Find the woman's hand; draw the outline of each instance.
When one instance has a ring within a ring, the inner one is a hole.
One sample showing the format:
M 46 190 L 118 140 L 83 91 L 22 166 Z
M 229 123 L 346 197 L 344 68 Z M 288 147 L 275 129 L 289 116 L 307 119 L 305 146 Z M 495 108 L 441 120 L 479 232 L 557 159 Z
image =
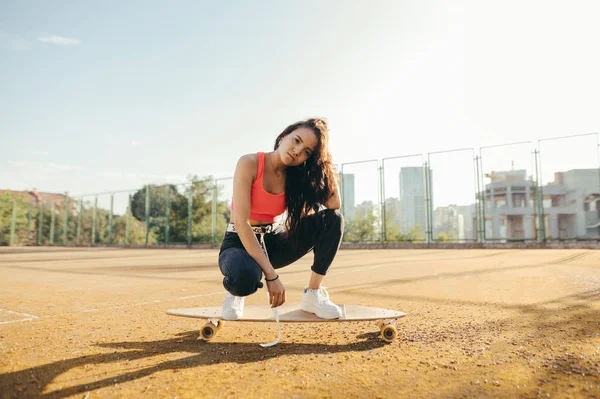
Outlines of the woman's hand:
M 269 302 L 272 308 L 278 307 L 282 305 L 286 300 L 285 295 L 285 288 L 280 278 L 273 281 L 267 282 L 267 287 L 269 295 Z

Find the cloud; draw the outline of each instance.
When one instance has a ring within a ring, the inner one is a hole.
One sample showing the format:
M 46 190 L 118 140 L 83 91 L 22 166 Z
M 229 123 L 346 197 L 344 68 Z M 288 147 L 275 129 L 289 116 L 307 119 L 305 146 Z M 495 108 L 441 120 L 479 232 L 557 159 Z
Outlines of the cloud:
M 47 43 L 58 45 L 68 46 L 69 45 L 78 45 L 82 42 L 78 39 L 69 38 L 61 36 L 56 35 L 52 35 L 50 36 L 43 36 L 38 38 L 38 40 L 42 42 Z
M 48 154 L 48 152 L 42 151 L 34 151 L 30 154 L 36 156 L 47 156 Z
M 137 140 L 132 140 L 131 142 L 131 146 L 133 147 L 137 147 L 142 145 L 142 142 Z

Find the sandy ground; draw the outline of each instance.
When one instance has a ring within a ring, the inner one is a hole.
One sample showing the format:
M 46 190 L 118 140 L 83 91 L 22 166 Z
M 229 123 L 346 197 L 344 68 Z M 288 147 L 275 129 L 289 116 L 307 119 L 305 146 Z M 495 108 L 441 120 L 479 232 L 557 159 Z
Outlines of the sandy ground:
M 216 250 L 36 248 L 0 248 L 0 397 L 96 398 L 105 397 L 195 398 L 200 397 L 403 397 L 445 398 L 464 397 L 539 397 L 600 398 L 600 250 L 341 250 L 325 281 L 334 302 L 399 309 L 409 315 L 398 322 L 399 338 L 389 345 L 380 339 L 375 322 L 286 324 L 281 344 L 265 350 L 257 344 L 275 339 L 277 331 L 274 323 L 228 323 L 211 342 L 197 340 L 202 321 L 165 315 L 167 308 L 219 306 L 224 296 Z M 295 264 L 280 271 L 290 302 L 297 302 L 310 274 L 311 254 Z M 264 290 L 258 291 L 246 303 L 265 303 Z

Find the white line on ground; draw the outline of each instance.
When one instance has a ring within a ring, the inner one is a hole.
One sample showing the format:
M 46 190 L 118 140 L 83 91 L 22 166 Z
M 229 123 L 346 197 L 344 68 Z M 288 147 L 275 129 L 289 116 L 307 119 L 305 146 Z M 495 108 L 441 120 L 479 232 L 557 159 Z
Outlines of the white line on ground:
M 11 323 L 27 321 L 39 318 L 38 316 L 30 314 L 18 312 L 6 309 L 0 308 L 0 311 L 3 311 L 12 314 L 23 316 L 25 316 L 25 318 L 23 319 L 15 320 L 0 322 L 0 324 L 7 324 Z

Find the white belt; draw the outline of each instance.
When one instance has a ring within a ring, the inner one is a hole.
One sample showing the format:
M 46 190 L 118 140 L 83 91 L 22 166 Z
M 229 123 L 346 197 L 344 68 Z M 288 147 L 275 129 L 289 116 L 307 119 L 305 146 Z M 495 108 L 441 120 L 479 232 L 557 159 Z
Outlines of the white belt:
M 255 226 L 251 226 L 252 231 L 256 234 L 268 234 L 273 232 L 275 228 L 276 224 L 269 224 L 271 225 Z M 226 230 L 228 232 L 238 233 L 235 227 L 235 224 L 231 223 L 229 223 Z
M 260 245 L 263 252 L 268 260 L 269 258 L 268 253 L 266 248 L 266 244 L 264 239 L 264 235 L 267 234 L 272 233 L 274 229 L 274 224 L 269 225 L 261 226 L 252 226 L 252 231 L 256 234 L 260 234 Z M 273 313 L 277 324 L 278 330 L 278 336 L 276 340 L 272 342 L 264 344 L 259 344 L 263 347 L 270 347 L 275 345 L 279 343 L 282 335 L 282 332 L 279 320 L 279 314 L 277 308 L 272 308 Z M 236 233 L 235 224 L 229 223 L 226 231 Z M 268 284 L 267 286 L 267 294 L 268 302 L 270 299 L 268 289 Z

